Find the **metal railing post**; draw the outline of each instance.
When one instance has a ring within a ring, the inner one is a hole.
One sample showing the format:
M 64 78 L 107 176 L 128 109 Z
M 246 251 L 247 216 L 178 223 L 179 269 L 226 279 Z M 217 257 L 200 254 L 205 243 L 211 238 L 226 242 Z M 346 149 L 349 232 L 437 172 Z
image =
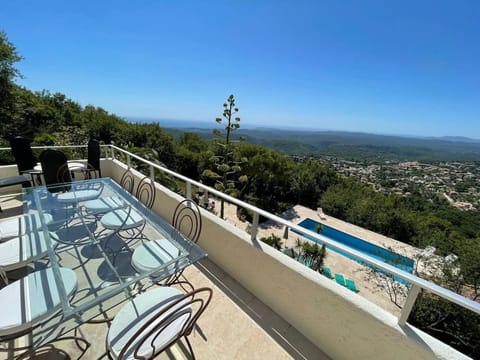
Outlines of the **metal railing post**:
M 127 165 L 129 169 L 131 166 L 131 158 L 129 154 L 127 154 Z
M 111 157 L 113 161 L 115 158 L 115 154 L 114 149 L 115 148 L 111 147 Z
M 152 180 L 153 182 L 155 179 L 155 174 L 153 165 L 150 165 L 150 177 Z
M 400 315 L 398 319 L 398 324 L 402 326 L 405 325 L 411 311 L 412 310 L 415 303 L 417 297 L 421 289 L 418 285 L 413 284 L 410 289 L 407 296 L 405 303 L 403 307 Z
M 251 240 L 254 241 L 256 240 L 257 232 L 258 231 L 259 215 L 256 211 L 255 213 L 254 211 L 252 224 L 251 231 Z
M 191 200 L 192 198 L 192 186 L 190 182 L 188 180 L 186 183 L 186 198 Z

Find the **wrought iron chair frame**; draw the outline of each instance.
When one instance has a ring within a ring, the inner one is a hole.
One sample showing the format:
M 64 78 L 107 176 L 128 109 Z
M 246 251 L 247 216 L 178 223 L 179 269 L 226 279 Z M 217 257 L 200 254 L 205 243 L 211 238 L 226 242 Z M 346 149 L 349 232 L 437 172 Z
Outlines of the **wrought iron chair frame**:
M 183 337 L 187 344 L 193 360 L 195 360 L 195 355 L 188 337 L 191 333 L 198 319 L 209 304 L 212 298 L 213 293 L 212 289 L 206 287 L 202 287 L 184 295 L 158 311 L 158 313 L 141 326 L 124 346 L 115 360 L 123 360 L 126 353 L 135 342 L 138 342 L 133 353 L 133 359 L 139 359 L 146 360 L 147 358 L 138 355 L 139 350 L 152 335 L 155 335 L 149 343 L 153 350 L 152 356 L 147 359 L 153 359 L 163 351 L 167 349 Z M 181 331 L 168 342 L 159 349 L 155 349 L 154 342 L 161 333 L 165 329 L 178 318 L 178 314 L 188 308 L 192 309 L 188 318 L 183 325 Z M 165 318 L 160 321 L 155 327 L 142 336 L 142 333 L 151 326 L 154 321 L 166 314 Z M 109 351 L 107 339 L 106 344 L 107 355 L 109 359 L 114 359 Z M 181 304 L 179 308 L 169 314 L 169 311 Z
M 120 186 L 125 189 L 125 190 L 131 194 L 133 194 L 134 187 L 135 183 L 135 178 L 132 172 L 132 168 L 128 168 L 123 174 L 120 181 Z
M 76 345 L 82 352 L 78 359 L 80 359 L 86 352 L 91 345 L 86 339 L 79 328 L 74 328 L 74 335 L 63 336 L 52 340 L 44 344 L 37 349 L 33 349 L 29 346 L 23 346 L 12 348 L 3 349 L 0 346 L 0 352 L 10 352 L 25 351 L 16 357 L 14 358 L 18 360 L 22 359 L 28 356 L 42 348 L 53 343 L 65 340 L 74 340 Z M 60 313 L 62 309 L 58 309 L 53 312 L 44 320 L 36 324 L 29 328 L 19 332 L 13 333 L 7 336 L 0 337 L 0 344 L 14 341 L 20 337 L 30 334 L 37 328 L 41 326 L 49 321 Z M 78 289 L 74 289 L 76 290 L 71 294 L 70 299 L 73 299 L 76 295 Z M 77 331 L 80 332 L 81 336 L 77 336 Z M 80 343 L 84 343 L 84 347 L 81 346 Z
M 172 219 L 172 226 L 181 232 L 182 228 L 182 225 L 185 219 L 189 219 L 191 226 L 189 233 L 183 233 L 186 237 L 195 243 L 197 243 L 201 234 L 202 228 L 202 221 L 201 212 L 199 206 L 193 201 L 189 199 L 185 199 L 178 204 L 175 209 Z
M 192 200 L 188 199 L 185 199 L 178 204 L 174 211 L 172 219 L 172 226 L 181 233 L 182 229 L 182 224 L 185 219 L 189 219 L 191 226 L 190 230 L 188 234 L 184 233 L 182 234 L 195 243 L 197 243 L 201 234 L 202 228 L 202 220 L 200 207 Z M 166 278 L 159 283 L 166 286 L 169 286 L 175 284 L 185 284 L 192 288 L 194 287 L 187 281 L 181 281 L 180 278 L 183 275 L 184 269 L 183 269 Z
M 121 225 L 104 239 L 104 246 L 108 249 L 108 243 L 115 234 L 118 234 L 120 238 L 124 240 L 128 243 L 140 237 L 141 236 L 146 225 L 146 218 L 140 226 L 124 229 L 130 217 L 132 211 L 139 212 L 131 206 L 127 206 L 127 214 Z M 147 209 L 151 209 L 156 199 L 156 191 L 154 182 L 150 177 L 146 176 L 139 182 L 135 197 L 141 202 L 142 202 Z M 114 261 L 119 252 L 112 251 L 111 253 Z M 108 229 L 103 229 L 96 235 L 100 235 Z M 123 248 L 132 251 L 128 246 Z

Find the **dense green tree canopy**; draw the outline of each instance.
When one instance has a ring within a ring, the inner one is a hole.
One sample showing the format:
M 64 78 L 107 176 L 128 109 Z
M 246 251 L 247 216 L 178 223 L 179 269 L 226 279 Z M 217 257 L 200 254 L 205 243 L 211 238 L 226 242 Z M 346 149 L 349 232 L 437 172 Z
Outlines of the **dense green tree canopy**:
M 6 35 L 3 31 L 0 31 L 0 123 L 4 128 L 6 125 L 6 120 L 12 116 L 14 112 L 15 98 L 14 88 L 15 90 L 14 79 L 21 75 L 15 66 L 15 64 L 23 58 L 18 54 L 14 45 L 10 43 Z

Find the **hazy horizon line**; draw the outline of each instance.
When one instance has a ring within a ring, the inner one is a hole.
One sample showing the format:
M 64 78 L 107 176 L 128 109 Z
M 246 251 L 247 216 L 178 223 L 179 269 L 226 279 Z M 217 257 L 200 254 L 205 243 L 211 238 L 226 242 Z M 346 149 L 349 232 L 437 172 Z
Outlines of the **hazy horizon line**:
M 411 138 L 434 139 L 462 139 L 467 140 L 480 141 L 480 138 L 473 137 L 462 135 L 419 135 L 399 133 L 379 132 L 369 132 L 357 130 L 343 130 L 323 128 L 299 126 L 277 125 L 262 124 L 260 123 L 242 122 L 242 128 L 251 130 L 258 129 L 271 129 L 286 130 L 309 131 L 338 132 L 349 133 L 369 134 L 383 136 L 393 136 Z M 186 128 L 213 129 L 215 126 L 212 121 L 206 120 L 197 120 L 175 119 L 149 117 L 126 115 L 122 115 L 121 117 L 134 122 L 154 122 L 163 123 L 167 122 L 172 124 L 177 123 L 183 124 L 183 126 L 176 126 L 180 129 Z M 163 126 L 172 128 L 171 126 L 163 125 Z M 196 127 L 192 125 L 204 125 Z

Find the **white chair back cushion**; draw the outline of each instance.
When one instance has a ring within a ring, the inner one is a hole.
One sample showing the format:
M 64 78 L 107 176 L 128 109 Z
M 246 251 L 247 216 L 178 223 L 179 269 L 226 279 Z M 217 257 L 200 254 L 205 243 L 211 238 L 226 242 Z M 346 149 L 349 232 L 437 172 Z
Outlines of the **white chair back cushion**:
M 43 231 L 31 232 L 16 238 L 11 239 L 0 244 L 0 265 L 5 271 L 9 271 L 20 268 L 36 260 L 46 256 L 48 247 Z M 54 247 L 58 238 L 54 232 L 49 232 L 49 237 Z
M 34 231 L 40 230 L 42 225 L 38 212 L 33 214 L 24 216 L 16 218 L 3 221 L 0 222 L 0 242 L 2 242 L 12 238 L 19 237 L 28 233 Z M 50 214 L 44 214 L 43 218 L 46 225 L 50 224 L 54 220 Z

